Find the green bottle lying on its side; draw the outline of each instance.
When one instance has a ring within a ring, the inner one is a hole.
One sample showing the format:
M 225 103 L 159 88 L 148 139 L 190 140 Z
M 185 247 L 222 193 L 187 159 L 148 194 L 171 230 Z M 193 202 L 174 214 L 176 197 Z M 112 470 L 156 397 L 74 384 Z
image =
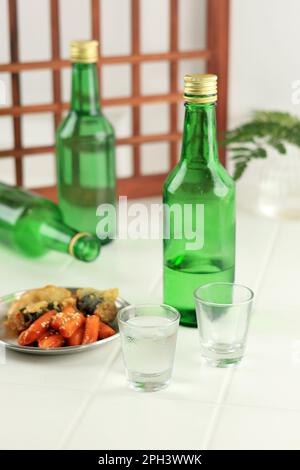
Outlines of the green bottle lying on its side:
M 100 242 L 95 236 L 85 232 L 78 232 L 64 224 L 60 209 L 51 201 L 23 189 L 0 183 L 0 241 L 9 244 L 30 257 L 37 257 L 47 253 L 48 251 L 53 250 L 70 254 L 76 258 L 83 261 L 93 261 L 98 255 L 100 251 Z

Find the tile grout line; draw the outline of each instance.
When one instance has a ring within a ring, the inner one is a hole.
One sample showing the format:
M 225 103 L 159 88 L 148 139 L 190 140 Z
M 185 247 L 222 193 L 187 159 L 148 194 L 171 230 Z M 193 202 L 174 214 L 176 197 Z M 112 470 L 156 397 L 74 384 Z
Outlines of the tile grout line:
M 273 405 L 271 406 L 263 404 L 253 404 L 249 403 L 245 404 L 237 402 L 237 403 L 228 402 L 224 404 L 221 406 L 232 408 L 257 409 L 267 411 L 284 411 L 296 413 L 300 413 L 300 409 L 299 408 L 291 407 L 290 408 L 279 406 L 275 406 Z
M 214 432 L 217 425 L 217 423 L 222 407 L 224 404 L 224 399 L 228 391 L 230 385 L 233 378 L 234 372 L 236 372 L 236 368 L 231 368 L 228 372 L 222 384 L 221 388 L 216 405 L 214 409 L 209 423 L 207 429 L 206 435 L 205 435 L 202 447 L 204 451 L 208 449 Z M 261 288 L 263 277 L 267 269 L 268 264 L 279 233 L 280 225 L 278 222 L 275 226 L 271 235 L 271 240 L 265 255 L 263 263 L 262 268 L 258 274 L 255 284 L 255 291 L 258 292 Z
M 154 277 L 154 282 L 153 280 L 152 284 L 149 289 L 149 295 L 151 296 L 152 294 L 162 281 L 162 277 L 161 272 L 155 279 Z
M 74 264 L 74 259 L 71 257 L 70 257 L 66 259 L 64 263 L 62 263 L 60 267 L 59 272 L 63 273 L 65 270 L 71 266 L 71 264 Z
M 70 439 L 71 433 L 75 430 L 76 426 L 79 422 L 83 415 L 89 404 L 92 400 L 96 393 L 99 384 L 101 379 L 105 378 L 108 374 L 110 368 L 116 359 L 120 352 L 120 344 L 115 353 L 112 354 L 107 366 L 106 373 L 105 371 L 104 375 L 100 372 L 94 384 L 91 389 L 87 394 L 86 399 L 84 399 L 82 403 L 79 407 L 66 431 L 64 432 L 59 445 L 58 444 L 57 450 L 64 450 Z
M 218 396 L 217 402 L 213 410 L 202 445 L 202 450 L 207 450 L 210 443 L 213 432 L 216 426 L 217 422 L 223 402 L 233 374 L 233 369 L 229 369 L 223 382 L 221 386 L 221 389 Z
M 278 237 L 280 227 L 280 223 L 277 223 L 271 236 L 271 241 L 268 248 L 266 252 L 263 269 L 259 272 L 255 285 L 255 288 L 256 292 L 259 292 L 263 283 L 263 278 L 267 268 L 268 263 L 272 253 Z M 257 294 L 255 295 L 256 299 L 257 299 Z

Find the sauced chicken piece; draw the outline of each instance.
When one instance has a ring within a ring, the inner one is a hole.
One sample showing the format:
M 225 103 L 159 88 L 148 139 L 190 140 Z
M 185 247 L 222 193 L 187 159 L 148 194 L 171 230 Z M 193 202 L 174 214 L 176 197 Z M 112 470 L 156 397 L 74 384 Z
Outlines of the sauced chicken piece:
M 103 322 L 111 322 L 115 318 L 117 313 L 117 309 L 115 303 L 117 297 L 119 292 L 117 288 L 110 289 L 106 290 L 98 290 L 91 288 L 81 288 L 83 289 L 78 289 L 76 293 L 77 297 L 77 308 L 81 311 L 88 315 L 92 315 L 94 314 L 98 315 Z

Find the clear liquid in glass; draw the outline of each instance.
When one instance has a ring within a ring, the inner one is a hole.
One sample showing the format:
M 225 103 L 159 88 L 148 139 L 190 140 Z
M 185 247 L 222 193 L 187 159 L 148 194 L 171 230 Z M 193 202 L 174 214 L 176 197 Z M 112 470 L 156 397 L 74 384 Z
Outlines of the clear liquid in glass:
M 153 315 L 133 317 L 126 322 L 126 326 L 122 335 L 123 355 L 128 379 L 131 385 L 136 389 L 148 391 L 160 390 L 168 385 L 172 374 L 174 354 L 176 345 L 177 324 L 172 325 L 172 321 L 167 318 Z

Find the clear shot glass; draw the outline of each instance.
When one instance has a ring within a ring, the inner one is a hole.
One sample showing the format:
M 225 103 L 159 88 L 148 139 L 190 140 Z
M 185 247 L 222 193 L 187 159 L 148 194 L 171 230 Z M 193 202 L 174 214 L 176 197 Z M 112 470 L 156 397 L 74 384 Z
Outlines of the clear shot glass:
M 224 283 L 220 282 L 207 284 L 200 287 L 195 290 L 194 295 L 196 305 L 197 321 L 200 340 L 201 353 L 209 365 L 217 367 L 228 367 L 236 364 L 240 362 L 244 354 L 251 312 L 253 303 L 254 293 L 247 287 L 239 284 L 231 283 Z
M 122 345 L 122 352 L 127 376 L 129 383 L 134 389 L 142 391 L 155 391 L 163 389 L 169 384 L 172 373 L 175 353 L 177 334 L 180 316 L 177 310 L 170 306 L 161 304 L 163 305 L 141 304 L 143 305 L 130 305 L 120 310 L 118 314 L 118 322 Z

